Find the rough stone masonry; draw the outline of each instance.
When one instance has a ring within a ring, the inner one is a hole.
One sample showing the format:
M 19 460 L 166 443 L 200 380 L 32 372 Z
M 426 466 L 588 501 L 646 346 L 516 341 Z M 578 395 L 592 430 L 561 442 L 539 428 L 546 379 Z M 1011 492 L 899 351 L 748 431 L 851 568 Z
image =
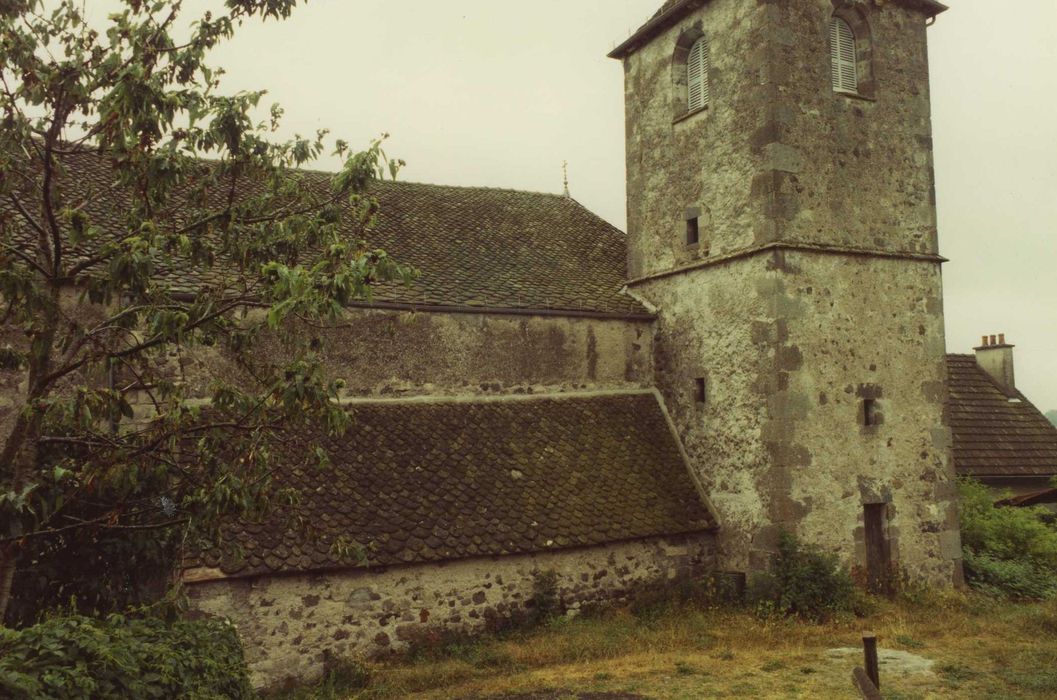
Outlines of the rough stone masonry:
M 933 177 L 926 25 L 944 7 L 933 2 L 760 1 L 714 0 L 707 2 L 669 2 L 655 18 L 611 55 L 624 61 L 626 91 L 630 290 L 657 311 L 654 376 L 721 519 L 720 566 L 737 570 L 765 569 L 781 529 L 792 530 L 866 569 L 865 514 L 882 503 L 889 562 L 926 581 L 949 584 L 961 574 L 950 433 L 943 414 L 946 395 L 944 324 Z M 859 88 L 854 94 L 833 89 L 830 27 L 839 20 L 854 32 Z M 688 113 L 680 99 L 686 88 L 688 49 L 698 41 L 708 42 L 708 108 Z M 694 244 L 685 235 L 688 219 L 698 228 Z M 700 381 L 707 383 L 707 401 L 700 401 Z

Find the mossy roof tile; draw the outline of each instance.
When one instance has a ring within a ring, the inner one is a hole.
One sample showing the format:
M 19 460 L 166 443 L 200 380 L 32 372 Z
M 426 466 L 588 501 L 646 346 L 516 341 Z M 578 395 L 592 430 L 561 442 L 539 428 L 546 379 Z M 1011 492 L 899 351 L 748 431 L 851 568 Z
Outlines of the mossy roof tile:
M 302 493 L 294 512 L 285 508 L 260 523 L 229 523 L 224 529 L 227 541 L 237 541 L 248 555 L 228 562 L 210 552 L 188 558 L 188 567 L 217 561 L 228 576 L 364 567 L 362 559 L 342 557 L 334 545 L 340 538 L 360 545 L 369 565 L 386 565 L 538 551 L 712 530 L 717 523 L 692 481 L 679 446 L 654 393 L 600 395 L 569 395 L 497 401 L 424 403 L 412 401 L 368 402 L 350 406 L 351 427 L 340 439 L 319 434 L 296 436 L 287 447 L 291 460 L 319 445 L 329 453 L 332 472 L 326 476 L 327 488 L 318 489 L 319 475 L 279 468 L 278 480 Z M 542 486 L 510 477 L 511 469 L 525 469 L 512 453 L 529 458 Z M 331 498 L 343 486 L 371 498 Z M 293 525 L 299 520 L 315 524 L 311 532 Z M 560 439 L 564 432 L 577 435 L 576 441 Z M 354 453 L 369 457 L 363 461 L 348 456 Z M 615 433 L 628 440 L 612 440 Z M 514 442 L 517 450 L 503 449 Z

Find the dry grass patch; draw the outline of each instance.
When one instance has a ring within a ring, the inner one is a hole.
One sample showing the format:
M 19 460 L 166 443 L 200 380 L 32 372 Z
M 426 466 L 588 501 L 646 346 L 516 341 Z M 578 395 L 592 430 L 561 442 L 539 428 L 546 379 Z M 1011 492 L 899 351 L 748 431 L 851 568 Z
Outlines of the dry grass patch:
M 638 617 L 623 609 L 593 619 L 559 620 L 540 629 L 498 638 L 455 644 L 423 652 L 416 660 L 373 667 L 373 680 L 368 690 L 348 697 L 366 700 L 397 698 L 477 698 L 550 689 L 573 692 L 629 692 L 660 699 L 703 698 L 853 698 L 850 674 L 859 657 L 828 654 L 829 649 L 859 646 L 861 632 L 868 628 L 880 634 L 882 648 L 900 650 L 935 661 L 933 672 L 906 674 L 881 668 L 887 698 L 942 698 L 957 695 L 981 698 L 1051 698 L 1057 696 L 1057 604 L 1001 604 L 981 596 L 927 595 L 916 603 L 883 604 L 868 619 L 846 619 L 828 624 L 808 624 L 778 619 L 761 619 L 744 611 L 710 610 L 686 604 Z

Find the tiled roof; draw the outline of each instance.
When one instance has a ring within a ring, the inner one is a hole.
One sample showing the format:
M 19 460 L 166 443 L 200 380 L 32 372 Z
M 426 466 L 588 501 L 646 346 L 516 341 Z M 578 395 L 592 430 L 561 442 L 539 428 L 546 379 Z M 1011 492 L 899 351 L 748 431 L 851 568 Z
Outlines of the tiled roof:
M 220 569 L 229 576 L 316 571 L 365 565 L 335 552 L 334 542 L 342 536 L 362 547 L 369 565 L 380 566 L 554 550 L 648 537 L 698 532 L 716 528 L 716 522 L 692 481 L 678 444 L 655 393 L 640 392 L 597 395 L 572 395 L 472 401 L 387 401 L 351 404 L 351 426 L 342 438 L 312 436 L 295 441 L 290 454 L 302 454 L 320 444 L 333 462 L 326 473 L 313 468 L 281 468 L 276 481 L 300 493 L 300 504 L 282 509 L 263 522 L 228 525 L 225 540 L 239 544 L 241 554 L 213 551 L 189 560 L 187 576 L 195 581 L 201 568 Z M 316 532 L 304 531 L 294 523 L 308 522 Z
M 642 305 L 622 292 L 626 279 L 626 235 L 573 200 L 560 195 L 485 188 L 454 187 L 387 181 L 374 183 L 370 190 L 380 204 L 377 226 L 368 236 L 370 246 L 385 249 L 395 260 L 418 268 L 422 275 L 411 287 L 395 283 L 376 288 L 375 301 L 417 305 L 564 311 L 649 316 Z M 115 233 L 121 229 L 122 213 L 128 209 L 120 193 L 110 187 L 110 172 L 104 160 L 95 154 L 79 154 L 69 158 L 69 171 L 77 188 L 93 187 L 96 194 L 86 208 L 95 223 Z M 179 290 L 193 291 L 206 274 L 216 277 L 223 270 L 159 270 L 157 276 Z M 305 171 L 305 186 L 328 192 L 330 174 Z
M 398 260 L 418 267 L 423 273 L 412 290 L 402 286 L 384 290 L 386 300 L 513 308 L 584 310 L 630 314 L 646 312 L 640 304 L 621 292 L 626 280 L 626 239 L 624 234 L 571 199 L 562 196 L 506 190 L 379 182 L 371 190 L 381 205 L 379 223 L 370 243 L 385 249 Z
M 949 399 L 950 422 L 953 434 L 954 459 L 957 473 L 963 476 L 1038 476 L 1057 475 L 1057 430 L 1029 400 L 1018 392 L 1016 400 L 1011 400 L 978 364 L 973 355 L 948 355 Z

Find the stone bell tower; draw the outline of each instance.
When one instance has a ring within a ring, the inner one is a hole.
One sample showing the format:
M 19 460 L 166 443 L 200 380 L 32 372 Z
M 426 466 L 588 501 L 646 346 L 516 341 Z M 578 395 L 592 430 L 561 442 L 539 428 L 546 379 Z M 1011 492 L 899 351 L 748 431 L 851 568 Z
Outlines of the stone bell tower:
M 669 0 L 652 19 L 610 55 L 623 61 L 625 74 L 630 291 L 658 308 L 656 377 L 694 463 L 722 519 L 721 562 L 730 571 L 765 569 L 783 528 L 834 553 L 877 583 L 894 570 L 937 584 L 957 582 L 962 569 L 949 431 L 945 419 L 945 350 L 940 258 L 937 241 L 926 28 L 945 7 L 932 0 Z

